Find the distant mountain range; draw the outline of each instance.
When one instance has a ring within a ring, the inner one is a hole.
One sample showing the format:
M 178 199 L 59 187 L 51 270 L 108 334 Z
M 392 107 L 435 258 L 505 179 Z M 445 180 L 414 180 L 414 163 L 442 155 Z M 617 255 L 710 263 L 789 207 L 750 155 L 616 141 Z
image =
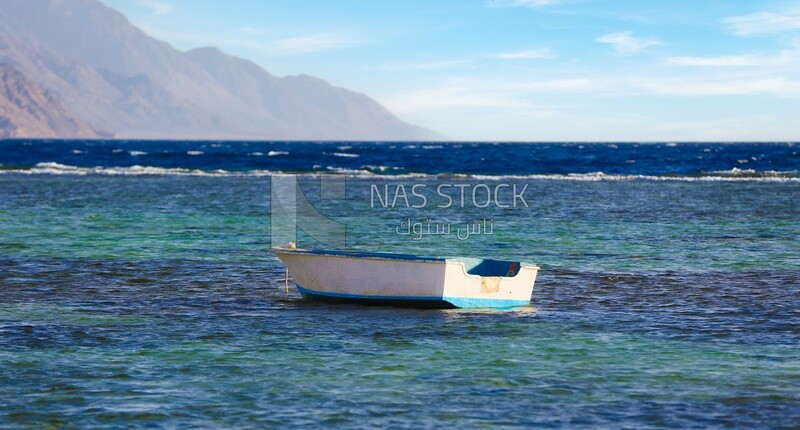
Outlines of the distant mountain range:
M 0 100 L 0 136 L 39 137 L 90 137 L 111 134 L 121 138 L 187 139 L 376 140 L 434 140 L 443 138 L 435 132 L 405 123 L 368 96 L 332 85 L 320 79 L 306 75 L 276 77 L 251 61 L 231 56 L 215 48 L 200 48 L 182 52 L 146 34 L 134 26 L 121 14 L 95 0 L 0 0 L 0 62 L 3 66 Z M 39 112 L 39 122 L 34 121 L 32 112 Z M 17 90 L 32 96 L 26 99 Z

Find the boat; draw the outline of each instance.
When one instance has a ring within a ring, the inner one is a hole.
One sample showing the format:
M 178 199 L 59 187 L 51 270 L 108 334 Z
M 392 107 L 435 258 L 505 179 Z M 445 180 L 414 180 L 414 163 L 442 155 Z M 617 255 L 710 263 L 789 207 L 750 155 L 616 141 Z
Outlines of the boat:
M 271 251 L 281 260 L 287 269 L 286 286 L 288 291 L 288 278 L 290 273 L 300 293 L 304 298 L 339 303 L 350 303 L 428 308 L 511 308 L 529 305 L 538 268 L 535 264 L 515 261 L 504 261 L 489 259 L 429 257 L 401 254 L 331 250 L 307 250 L 290 247 L 273 247 Z

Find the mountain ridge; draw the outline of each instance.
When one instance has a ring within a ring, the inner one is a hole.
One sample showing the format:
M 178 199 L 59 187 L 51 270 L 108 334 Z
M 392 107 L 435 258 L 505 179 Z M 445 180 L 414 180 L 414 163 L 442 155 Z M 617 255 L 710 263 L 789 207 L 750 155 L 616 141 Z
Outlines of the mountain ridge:
M 278 77 L 249 60 L 229 55 L 214 47 L 197 48 L 182 52 L 134 27 L 123 15 L 95 0 L 4 0 L 0 5 L 0 62 L 11 64 L 42 87 L 56 92 L 65 106 L 82 120 L 124 138 L 342 140 L 438 140 L 442 137 L 432 131 L 403 122 L 374 100 L 363 94 L 334 86 L 323 80 L 307 75 Z

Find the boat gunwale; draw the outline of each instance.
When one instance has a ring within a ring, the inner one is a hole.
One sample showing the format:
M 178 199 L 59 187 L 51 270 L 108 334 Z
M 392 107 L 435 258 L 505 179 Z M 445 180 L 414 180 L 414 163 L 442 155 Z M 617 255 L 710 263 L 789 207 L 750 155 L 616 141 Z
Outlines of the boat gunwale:
M 273 247 L 269 251 L 274 254 L 283 254 L 306 255 L 345 258 L 352 258 L 378 260 L 417 262 L 447 262 L 448 258 L 436 257 L 430 257 L 418 256 L 410 254 L 400 254 L 373 252 L 351 251 L 325 250 L 317 250 L 297 249 L 277 247 Z
M 401 254 L 374 252 L 329 250 L 314 250 L 278 247 L 273 247 L 269 251 L 274 254 L 283 254 L 306 255 L 330 257 L 345 258 L 353 258 L 374 260 L 416 262 L 427 263 L 446 263 L 459 264 L 465 276 L 472 278 L 481 278 L 486 276 L 474 274 L 468 274 L 466 264 L 462 258 L 435 257 L 419 256 L 411 254 Z M 521 261 L 487 259 L 507 263 L 517 263 L 521 266 L 516 275 L 512 277 L 504 276 L 499 276 L 503 278 L 513 279 L 519 276 L 523 269 L 529 269 L 538 270 L 541 268 L 534 264 Z

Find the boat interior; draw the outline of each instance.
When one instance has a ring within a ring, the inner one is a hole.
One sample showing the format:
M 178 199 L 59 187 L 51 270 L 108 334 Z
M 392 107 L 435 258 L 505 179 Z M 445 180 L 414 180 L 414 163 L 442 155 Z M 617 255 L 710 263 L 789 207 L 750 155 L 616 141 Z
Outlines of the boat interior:
M 516 276 L 520 269 L 520 262 L 505 261 L 488 259 L 464 258 L 458 259 L 464 263 L 466 272 L 471 275 L 490 277 L 512 277 Z

